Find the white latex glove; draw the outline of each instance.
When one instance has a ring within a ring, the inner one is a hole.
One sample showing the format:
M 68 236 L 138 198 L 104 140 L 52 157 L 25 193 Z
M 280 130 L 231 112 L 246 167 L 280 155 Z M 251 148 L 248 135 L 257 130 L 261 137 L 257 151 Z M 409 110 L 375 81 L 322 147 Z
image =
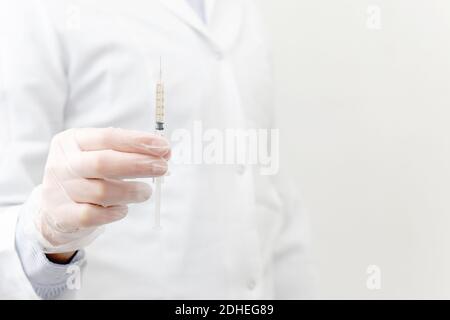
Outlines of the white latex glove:
M 170 156 L 169 144 L 164 138 L 148 133 L 112 128 L 105 129 L 71 129 L 58 134 L 52 140 L 39 197 L 38 210 L 27 218 L 37 232 L 37 236 L 46 253 L 58 253 L 75 251 L 84 247 L 93 241 L 99 233 L 99 227 L 124 218 L 128 211 L 127 204 L 143 202 L 151 197 L 151 188 L 146 182 L 126 181 L 122 179 L 163 176 L 167 171 L 167 161 Z

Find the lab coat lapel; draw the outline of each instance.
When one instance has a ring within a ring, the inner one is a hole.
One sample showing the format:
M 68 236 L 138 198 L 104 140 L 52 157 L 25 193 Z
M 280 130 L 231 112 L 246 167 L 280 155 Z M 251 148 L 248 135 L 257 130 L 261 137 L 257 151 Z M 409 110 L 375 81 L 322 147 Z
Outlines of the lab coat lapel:
M 189 5 L 186 0 L 158 0 L 165 6 L 174 14 L 183 21 L 202 35 L 207 38 L 211 37 L 207 28 L 205 24 Z
M 216 2 L 216 0 L 204 0 L 205 6 L 205 13 L 206 23 L 209 24 L 212 18 L 212 17 L 214 10 Z
M 221 55 L 226 54 L 233 46 L 236 40 L 239 36 L 243 20 L 243 6 L 240 0 L 205 0 L 206 22 L 205 24 L 189 5 L 186 0 L 158 0 L 174 14 L 188 25 L 198 32 L 211 46 L 213 50 Z
M 214 0 L 213 8 L 209 8 L 210 19 L 208 25 L 208 29 L 213 38 L 215 43 L 220 49 L 222 55 L 225 55 L 232 50 L 240 36 L 244 19 L 244 15 L 245 1 L 239 0 Z

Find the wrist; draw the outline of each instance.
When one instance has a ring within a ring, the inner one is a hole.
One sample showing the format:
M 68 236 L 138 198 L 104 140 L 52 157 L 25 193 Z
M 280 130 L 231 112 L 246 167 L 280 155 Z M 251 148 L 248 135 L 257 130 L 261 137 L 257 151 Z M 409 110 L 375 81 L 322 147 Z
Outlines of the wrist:
M 74 252 L 60 253 L 52 253 L 46 254 L 47 259 L 52 262 L 56 264 L 69 264 L 77 253 L 77 251 L 72 251 Z

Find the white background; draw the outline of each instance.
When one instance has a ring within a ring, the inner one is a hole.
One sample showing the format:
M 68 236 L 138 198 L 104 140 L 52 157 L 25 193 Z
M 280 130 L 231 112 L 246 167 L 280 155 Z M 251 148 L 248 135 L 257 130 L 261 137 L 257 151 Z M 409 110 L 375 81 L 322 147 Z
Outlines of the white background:
M 450 298 L 450 237 L 449 233 L 450 187 L 450 0 L 386 0 L 380 1 L 348 0 L 261 0 L 272 40 L 277 80 L 277 93 L 282 126 L 284 164 L 301 183 L 305 202 L 311 213 L 315 258 L 319 275 L 320 296 L 324 298 Z M 381 268 L 382 290 L 371 291 L 366 288 L 366 267 L 373 263 Z M 372 4 L 381 8 L 381 31 L 367 28 L 367 9 Z

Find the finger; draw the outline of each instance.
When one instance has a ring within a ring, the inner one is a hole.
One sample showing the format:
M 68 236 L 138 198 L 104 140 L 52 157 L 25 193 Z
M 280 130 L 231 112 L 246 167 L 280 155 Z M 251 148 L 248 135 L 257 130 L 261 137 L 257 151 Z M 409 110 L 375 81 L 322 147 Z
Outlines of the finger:
M 101 206 L 94 205 L 88 204 L 78 204 L 78 209 L 77 220 L 74 225 L 76 225 L 80 228 L 87 228 L 96 227 L 114 222 L 125 218 L 128 212 L 128 208 L 125 206 L 115 206 L 106 208 Z
M 93 204 L 106 207 L 113 206 L 124 205 L 132 203 L 138 203 L 146 201 L 150 198 L 152 191 L 151 187 L 147 184 L 142 182 L 114 180 L 92 179 L 83 179 L 81 180 L 74 180 L 65 183 L 65 189 L 72 200 L 78 203 L 82 203 Z
M 172 155 L 172 151 L 171 148 L 163 157 L 165 160 L 169 161 L 171 159 Z
M 156 177 L 163 176 L 167 172 L 168 164 L 165 159 L 151 156 L 133 153 L 126 153 L 110 150 L 82 152 L 70 160 L 70 165 L 74 171 L 82 177 L 87 178 L 116 179 L 133 178 Z
M 114 206 L 105 208 L 105 207 L 89 204 L 77 204 L 74 203 L 58 208 L 65 213 L 64 219 L 58 222 L 58 227 L 63 229 L 74 230 L 96 227 L 114 222 L 123 219 L 128 214 L 128 208 L 125 206 Z
M 168 154 L 169 150 L 170 150 L 169 143 L 165 138 L 151 133 L 117 128 L 83 128 L 81 129 L 74 129 L 75 138 L 79 146 L 82 151 L 114 150 L 117 151 L 131 153 L 139 153 L 162 157 Z

